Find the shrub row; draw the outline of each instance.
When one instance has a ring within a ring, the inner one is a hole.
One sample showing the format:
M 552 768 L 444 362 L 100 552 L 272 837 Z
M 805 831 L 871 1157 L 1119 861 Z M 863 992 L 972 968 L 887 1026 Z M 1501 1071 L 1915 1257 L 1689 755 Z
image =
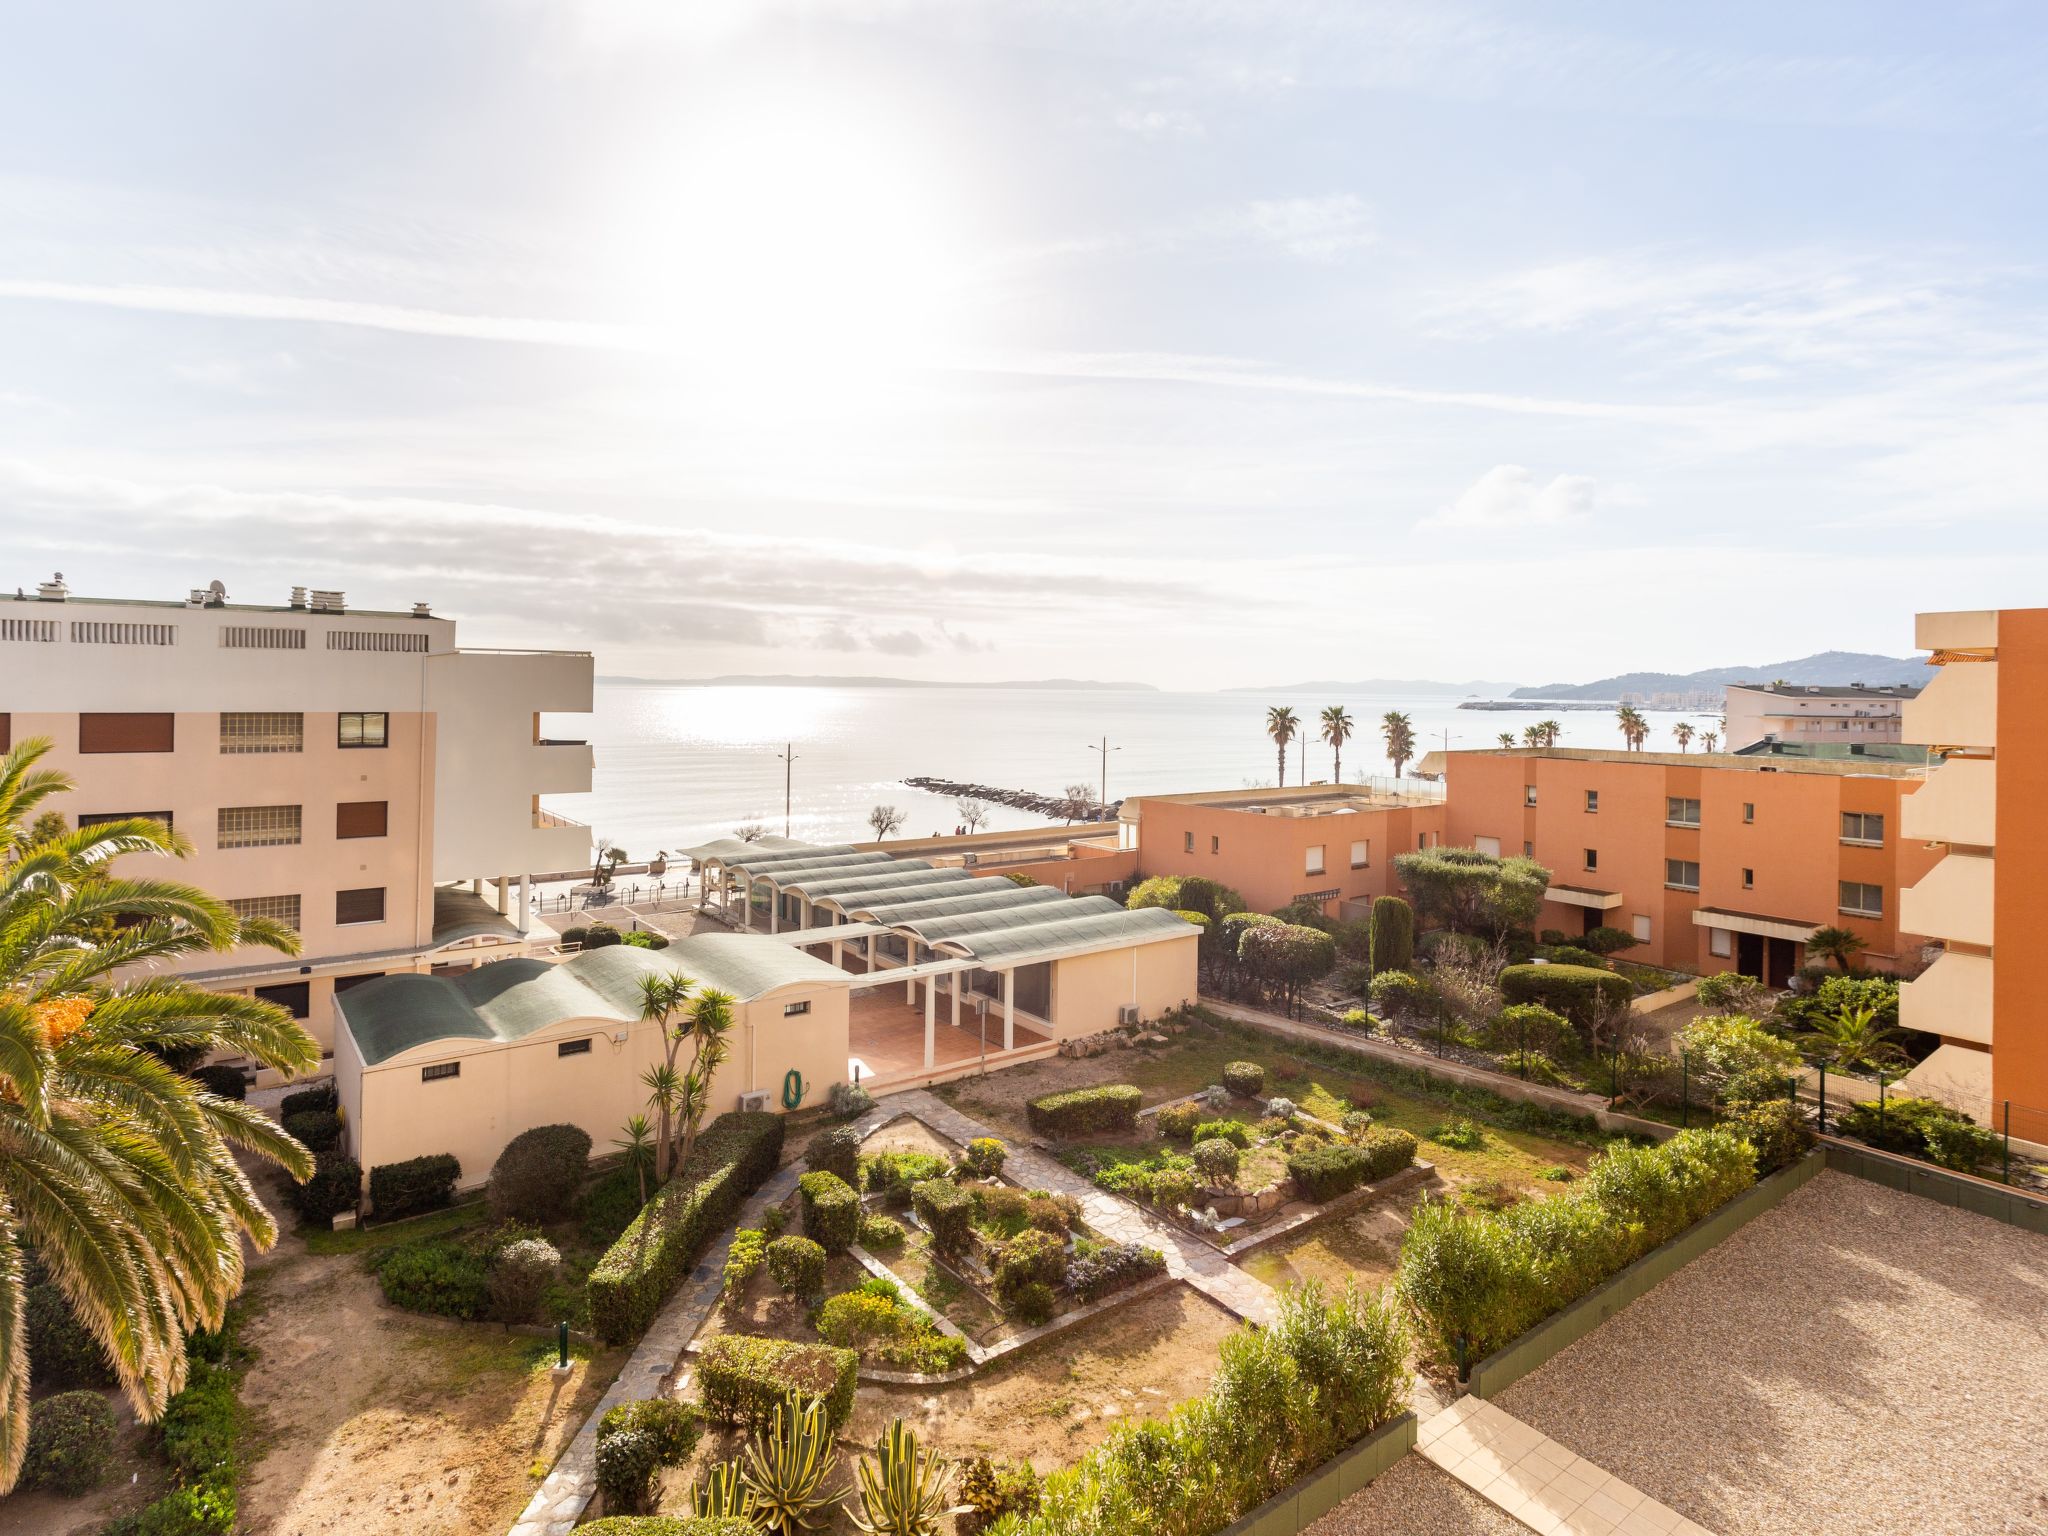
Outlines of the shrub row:
M 1976 1124 L 1971 1118 L 1938 1101 L 1901 1095 L 1886 1100 L 1861 1102 L 1839 1116 L 1836 1129 L 1880 1149 L 1922 1159 L 1966 1173 L 1976 1173 L 2001 1157 L 2002 1143 L 1997 1133 Z
M 360 1201 L 363 1173 L 360 1163 L 344 1155 L 331 1152 L 316 1156 L 314 1172 L 306 1182 L 293 1186 L 290 1197 L 303 1222 L 318 1225 L 328 1225 L 334 1216 L 355 1209 Z
M 446 1206 L 452 1198 L 454 1186 L 461 1173 L 459 1160 L 448 1154 L 436 1154 L 373 1167 L 369 1173 L 369 1192 L 373 1209 L 380 1219 L 389 1220 Z
M 1423 1325 L 1425 1342 L 1440 1358 L 1469 1364 L 1494 1352 L 1540 1321 L 1583 1295 L 1646 1253 L 1689 1227 L 1755 1182 L 1755 1155 L 1750 1143 L 1729 1131 L 1695 1129 L 1652 1147 L 1615 1146 L 1598 1158 L 1572 1190 L 1545 1200 L 1524 1202 L 1497 1213 L 1467 1213 L 1440 1201 L 1418 1207 L 1402 1245 L 1397 1283 Z
M 1110 1084 L 1049 1095 L 1030 1101 L 1026 1108 L 1032 1130 L 1059 1139 L 1068 1139 L 1091 1134 L 1129 1132 L 1135 1130 L 1142 1094 L 1135 1085 Z
M 852 1187 L 859 1188 L 860 1138 L 857 1131 L 851 1126 L 834 1126 L 816 1133 L 804 1151 L 807 1169 L 833 1174 Z
M 1067 1284 L 1082 1302 L 1092 1302 L 1133 1286 L 1165 1272 L 1165 1258 L 1159 1250 L 1130 1243 L 1115 1243 L 1076 1254 L 1067 1267 Z
M 970 1193 L 949 1180 L 928 1178 L 912 1187 L 912 1204 L 919 1218 L 930 1232 L 934 1247 L 944 1254 L 964 1253 L 970 1245 L 974 1204 Z
M 1585 1027 L 1604 998 L 1610 1007 L 1628 1003 L 1634 994 L 1629 980 L 1609 970 L 1561 964 L 1532 965 L 1512 965 L 1501 971 L 1498 982 L 1503 998 L 1510 1004 L 1539 1004 Z
M 281 1122 L 295 1114 L 314 1111 L 331 1111 L 338 1108 L 338 1093 L 334 1083 L 330 1081 L 312 1087 L 295 1091 L 284 1096 L 280 1102 L 278 1112 Z
M 1374 1127 L 1366 1129 L 1355 1142 L 1315 1144 L 1303 1147 L 1288 1157 L 1287 1168 L 1305 1198 L 1319 1203 L 1329 1201 L 1365 1183 L 1384 1178 L 1412 1164 L 1418 1141 L 1411 1133 L 1393 1128 Z
M 313 1109 L 285 1115 L 281 1122 L 283 1130 L 315 1154 L 331 1152 L 338 1144 L 341 1136 L 342 1124 L 338 1111 L 331 1109 Z
M 854 1188 L 834 1172 L 817 1171 L 804 1174 L 798 1181 L 802 1232 L 830 1253 L 842 1253 L 852 1246 L 858 1234 L 861 1211 L 860 1198 Z
M 638 1336 L 697 1257 L 708 1238 L 734 1219 L 741 1202 L 777 1168 L 784 1136 L 783 1119 L 770 1111 L 749 1111 L 724 1114 L 702 1133 L 688 1160 L 638 1214 L 590 1273 L 585 1289 L 594 1329 L 605 1342 L 619 1345 Z
M 791 1390 L 824 1403 L 827 1419 L 834 1430 L 845 1423 L 851 1415 L 856 1387 L 858 1357 L 849 1349 L 722 1333 L 709 1340 L 699 1358 L 698 1377 L 706 1413 L 721 1422 L 754 1429 L 766 1426 Z

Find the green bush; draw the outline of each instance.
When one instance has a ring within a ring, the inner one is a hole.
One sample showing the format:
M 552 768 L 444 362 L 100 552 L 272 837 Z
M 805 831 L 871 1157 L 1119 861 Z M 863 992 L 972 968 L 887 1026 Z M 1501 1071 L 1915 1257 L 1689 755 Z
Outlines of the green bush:
M 625 945 L 652 950 L 663 950 L 669 947 L 670 941 L 667 937 L 651 930 L 637 929 L 622 934 L 621 941 Z
M 383 1296 L 393 1305 L 412 1312 L 469 1320 L 482 1318 L 492 1299 L 488 1258 L 469 1244 L 442 1238 L 428 1238 L 396 1245 L 374 1256 L 373 1265 Z
M 362 1167 L 352 1158 L 331 1152 L 316 1157 L 314 1172 L 306 1182 L 292 1186 L 290 1197 L 301 1219 L 309 1224 L 326 1225 L 338 1214 L 356 1209 L 361 1197 Z
M 535 1323 L 546 1292 L 561 1277 L 562 1265 L 560 1253 L 543 1238 L 533 1237 L 514 1240 L 499 1248 L 488 1263 L 489 1312 L 492 1319 L 509 1324 Z
M 641 1208 L 640 1178 L 634 1170 L 617 1165 L 584 1190 L 578 1208 L 579 1234 L 582 1244 L 600 1253 L 614 1242 Z
M 1155 1123 L 1162 1136 L 1172 1139 L 1186 1141 L 1191 1139 L 1206 1110 L 1199 1102 L 1193 1100 L 1165 1105 L 1155 1115 Z
M 970 1140 L 960 1161 L 965 1173 L 978 1178 L 990 1178 L 999 1175 L 1007 1159 L 1007 1149 L 999 1139 L 992 1137 L 977 1137 Z
M 1584 1028 L 1589 1024 L 1603 996 L 1612 1005 L 1626 1004 L 1634 994 L 1628 979 L 1608 970 L 1580 966 L 1532 964 L 1509 966 L 1500 973 L 1498 985 L 1507 1003 L 1539 1003 Z
M 1366 1181 L 1367 1158 L 1363 1148 L 1347 1143 L 1323 1143 L 1303 1146 L 1289 1156 L 1286 1165 L 1303 1198 L 1320 1204 L 1350 1191 Z
M 859 1230 L 859 1240 L 862 1247 L 871 1251 L 890 1252 L 900 1247 L 906 1239 L 906 1230 L 902 1223 L 891 1217 L 876 1212 L 862 1215 Z
M 861 1185 L 869 1192 L 880 1196 L 891 1205 L 901 1207 L 910 1204 L 912 1187 L 920 1181 L 945 1178 L 949 1166 L 945 1158 L 936 1155 L 907 1151 L 883 1151 L 863 1156 L 860 1160 Z
M 737 1293 L 745 1287 L 765 1261 L 768 1238 L 759 1229 L 738 1229 L 729 1247 L 722 1273 L 723 1290 L 729 1295 Z
M 1028 1514 L 1038 1506 L 1039 1477 L 1031 1464 L 976 1456 L 962 1463 L 953 1489 L 963 1508 L 955 1526 L 960 1536 L 981 1536 L 1003 1515 L 1013 1512 Z
M 1609 969 L 1606 959 L 1598 952 L 1572 945 L 1559 945 L 1550 947 L 1546 957 L 1552 964 L 1573 966 L 1599 970 Z
M 237 1101 L 246 1100 L 248 1081 L 241 1068 L 223 1065 L 201 1066 L 191 1074 L 204 1090 L 217 1096 Z
M 769 1111 L 723 1114 L 702 1132 L 691 1154 L 667 1185 L 642 1209 L 591 1272 L 585 1287 L 594 1329 L 606 1343 L 620 1344 L 639 1336 L 713 1235 L 732 1222 L 743 1200 L 774 1172 L 779 1162 L 785 1129 L 782 1117 Z
M 1854 1137 L 1882 1150 L 1930 1161 L 1962 1172 L 1975 1173 L 2002 1156 L 2002 1138 L 1945 1104 L 1929 1099 L 1902 1095 L 1889 1097 L 1882 1103 L 1867 1100 L 1840 1114 L 1834 1127 L 1841 1134 Z
M 1696 987 L 1697 1000 L 1701 1005 L 1718 1013 L 1741 1013 L 1760 1016 L 1769 993 L 1761 981 L 1736 971 L 1731 970 L 1700 977 Z
M 237 1505 L 235 1488 L 229 1483 L 211 1482 L 177 1488 L 141 1510 L 135 1518 L 134 1536 L 231 1536 L 236 1523 Z
M 1241 1149 L 1249 1149 L 1253 1141 L 1252 1131 L 1243 1122 L 1231 1119 L 1217 1119 L 1200 1122 L 1193 1131 L 1191 1139 L 1197 1143 L 1209 1140 L 1224 1140 Z
M 894 1337 L 900 1330 L 901 1304 L 889 1297 L 862 1290 L 842 1293 L 827 1299 L 818 1311 L 816 1327 L 826 1343 L 841 1347 L 859 1349 L 879 1340 Z
M 1151 1175 L 1148 1199 L 1168 1210 L 1182 1210 L 1192 1205 L 1198 1193 L 1199 1185 L 1194 1173 L 1187 1167 L 1163 1167 Z
M 1203 1177 L 1211 1183 L 1219 1183 L 1236 1175 L 1241 1161 L 1241 1150 L 1232 1142 L 1219 1137 L 1196 1140 L 1191 1150 L 1193 1162 Z
M 1382 970 L 1373 977 L 1370 990 L 1370 1000 L 1383 1016 L 1390 1015 L 1413 1020 L 1435 1013 L 1438 1005 L 1435 990 L 1419 976 L 1404 970 Z
M 1478 1151 L 1485 1143 L 1485 1133 L 1474 1121 L 1464 1117 L 1455 1117 L 1449 1121 L 1438 1125 L 1429 1132 L 1428 1139 L 1441 1146 L 1463 1151 Z
M 278 1113 L 281 1123 L 295 1114 L 314 1111 L 332 1111 L 338 1108 L 338 1094 L 335 1084 L 331 1081 L 284 1095 L 279 1104 Z
M 43 1489 L 66 1495 L 78 1495 L 99 1485 L 105 1478 L 114 1450 L 116 1423 L 112 1409 L 100 1393 L 78 1389 L 43 1398 L 31 1404 L 26 1452 L 17 1486 L 22 1489 Z
M 500 1154 L 488 1178 L 487 1203 L 496 1219 L 546 1223 L 567 1216 L 585 1179 L 592 1142 L 589 1134 L 575 1125 L 559 1124 L 534 1127 L 513 1138 Z
M 974 1203 L 970 1194 L 949 1180 L 932 1179 L 918 1182 L 912 1189 L 912 1204 L 919 1218 L 930 1233 L 935 1249 L 944 1254 L 963 1254 L 971 1243 Z
M 620 945 L 623 941 L 623 935 L 612 925 L 600 921 L 590 925 L 585 931 L 582 943 L 583 950 L 589 950 Z
M 460 1170 L 459 1161 L 450 1154 L 436 1154 L 373 1167 L 369 1172 L 369 1191 L 372 1208 L 379 1219 L 389 1220 L 449 1205 Z
M 1068 1258 L 1064 1241 L 1057 1236 L 1034 1229 L 1027 1229 L 1001 1245 L 996 1255 L 993 1270 L 997 1294 L 1007 1308 L 1014 1310 L 1014 1302 L 1027 1285 L 1036 1284 L 1055 1289 L 1065 1282 Z
M 1760 1176 L 1787 1166 L 1806 1154 L 1815 1143 L 1814 1133 L 1806 1125 L 1799 1107 L 1787 1099 L 1774 1098 L 1739 1106 L 1728 1118 L 1726 1126 L 1749 1141 L 1755 1152 Z
M 1358 1144 L 1367 1156 L 1366 1181 L 1372 1182 L 1389 1176 L 1414 1163 L 1418 1140 L 1411 1132 L 1391 1127 L 1374 1127 L 1366 1130 L 1358 1137 Z
M 1125 1084 L 1109 1084 L 1045 1096 L 1029 1102 L 1027 1112 L 1031 1130 L 1058 1139 L 1073 1139 L 1082 1135 L 1125 1133 L 1135 1130 L 1143 1093 L 1137 1087 Z
M 113 1385 L 117 1379 L 103 1347 L 76 1317 L 68 1300 L 55 1283 L 41 1278 L 26 1288 L 26 1324 L 29 1365 L 33 1384 L 39 1387 L 84 1387 Z
M 1578 940 L 1578 947 L 1604 957 L 1639 945 L 1643 942 L 1631 932 L 1607 925 L 1601 925 L 1585 932 Z
M 832 1083 L 827 1094 L 828 1112 L 841 1119 L 852 1119 L 865 1114 L 874 1108 L 873 1095 L 862 1085 L 846 1081 Z
M 861 1211 L 860 1197 L 853 1188 L 835 1173 L 818 1171 L 805 1174 L 798 1180 L 802 1232 L 821 1245 L 828 1254 L 845 1252 L 857 1238 Z
M 230 1367 L 195 1361 L 189 1370 L 186 1387 L 170 1399 L 160 1424 L 163 1455 L 183 1483 L 232 1482 L 239 1470 L 246 1415 L 237 1395 L 237 1377 Z
M 1257 1063 L 1245 1061 L 1231 1061 L 1222 1066 L 1221 1076 L 1224 1086 L 1240 1097 L 1255 1097 L 1262 1093 L 1265 1085 L 1266 1075 L 1264 1067 Z
M 596 1433 L 596 1474 L 607 1510 L 615 1513 L 645 1509 L 651 1501 L 655 1474 L 663 1467 L 680 1465 L 688 1460 L 702 1433 L 701 1415 L 694 1406 L 670 1397 L 617 1404 L 600 1418 Z
M 832 1174 L 856 1190 L 860 1184 L 860 1152 L 861 1138 L 851 1126 L 834 1126 L 818 1132 L 805 1149 L 805 1166 L 812 1171 Z
M 799 1297 L 814 1297 L 823 1291 L 827 1256 L 823 1247 L 812 1239 L 791 1235 L 772 1240 L 765 1250 L 766 1261 L 771 1275 L 786 1293 Z
M 1404 899 L 1388 896 L 1374 901 L 1370 910 L 1371 942 L 1371 965 L 1374 972 L 1404 972 L 1412 965 L 1414 957 L 1414 917 L 1412 907 Z
M 1066 1283 L 1082 1302 L 1093 1302 L 1166 1272 L 1165 1259 L 1160 1250 L 1131 1243 L 1116 1243 L 1092 1247 L 1073 1256 L 1066 1268 Z
M 281 1122 L 283 1130 L 315 1154 L 332 1151 L 341 1138 L 342 1124 L 338 1111 L 329 1109 L 303 1111 L 285 1116 Z
M 823 1401 L 830 1426 L 836 1429 L 851 1417 L 859 1361 L 852 1350 L 822 1345 L 800 1344 L 743 1335 L 722 1334 L 711 1337 L 698 1359 L 698 1379 L 706 1414 L 720 1422 L 755 1429 L 765 1427 L 791 1390 L 799 1393 L 808 1401 Z
M 1755 1098 L 1754 1085 L 1773 1084 L 1766 1097 L 1784 1097 L 1783 1081 L 1798 1070 L 1800 1063 L 1797 1049 L 1746 1015 L 1732 1014 L 1698 1018 L 1678 1033 L 1676 1040 L 1694 1074 L 1728 1100 Z

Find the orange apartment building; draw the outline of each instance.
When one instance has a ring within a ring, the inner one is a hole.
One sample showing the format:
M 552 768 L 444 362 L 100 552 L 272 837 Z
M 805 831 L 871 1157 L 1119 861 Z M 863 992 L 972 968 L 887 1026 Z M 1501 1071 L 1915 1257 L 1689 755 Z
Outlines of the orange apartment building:
M 1887 761 L 1553 749 L 1501 749 L 1447 753 L 1444 840 L 1503 855 L 1528 854 L 1553 872 L 1538 928 L 1576 933 L 1606 924 L 1633 933 L 1642 944 L 1629 958 L 1701 974 L 1736 969 L 1780 986 L 1804 961 L 1804 939 L 1819 927 L 1846 927 L 1863 937 L 1869 964 L 1910 974 L 1922 968 L 1921 931 L 1901 931 L 1901 892 L 1926 874 L 1939 857 L 1908 832 L 1901 809 L 1926 778 L 1921 766 Z
M 1444 803 L 1438 798 L 1380 793 L 1362 786 L 1312 785 L 1301 787 L 1144 796 L 1125 800 L 1120 815 L 1120 847 L 1134 851 L 1139 875 L 1205 876 L 1241 893 L 1250 911 L 1271 912 L 1301 899 L 1318 903 L 1329 917 L 1362 917 L 1364 902 L 1400 891 L 1391 866 L 1394 855 L 1446 840 Z

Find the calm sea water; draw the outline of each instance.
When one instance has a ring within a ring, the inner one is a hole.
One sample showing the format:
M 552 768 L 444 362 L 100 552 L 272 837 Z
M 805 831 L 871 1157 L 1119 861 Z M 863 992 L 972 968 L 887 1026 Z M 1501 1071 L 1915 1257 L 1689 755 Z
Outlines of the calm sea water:
M 783 830 L 785 743 L 793 747 L 791 835 L 820 842 L 867 839 L 867 811 L 882 802 L 908 813 L 904 836 L 951 832 L 959 820 L 951 801 L 904 786 L 904 777 L 929 776 L 1057 795 L 1072 782 L 1101 783 L 1101 760 L 1093 748 L 1108 736 L 1108 797 L 1273 784 L 1277 752 L 1263 730 L 1267 706 L 1286 704 L 1311 722 L 1325 705 L 1344 704 L 1359 730 L 1345 752 L 1346 779 L 1390 774 L 1378 723 L 1389 709 L 1408 713 L 1424 748 L 1481 747 L 1542 718 L 1559 720 L 1565 745 L 1620 746 L 1612 713 L 1533 708 L 1499 712 L 1462 711 L 1451 698 L 1352 695 L 1309 698 L 1244 694 L 921 688 L 746 687 L 608 683 L 597 686 L 594 718 L 558 717 L 549 727 L 566 736 L 589 732 L 597 758 L 591 794 L 548 797 L 549 807 L 586 822 L 637 858 L 721 836 L 747 821 Z M 1307 744 L 1308 779 L 1331 778 L 1331 750 L 1315 740 Z M 1043 819 L 997 807 L 994 827 L 1026 826 Z M 1675 714 L 1652 715 L 1653 747 L 1666 745 Z M 1288 783 L 1301 781 L 1302 746 L 1289 751 Z

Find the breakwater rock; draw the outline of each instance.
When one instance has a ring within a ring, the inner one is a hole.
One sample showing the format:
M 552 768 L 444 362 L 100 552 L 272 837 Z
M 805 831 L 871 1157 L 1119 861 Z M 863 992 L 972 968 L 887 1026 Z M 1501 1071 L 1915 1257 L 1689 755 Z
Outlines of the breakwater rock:
M 928 777 L 912 777 L 902 781 L 909 787 L 952 799 L 975 799 L 1006 807 L 1074 822 L 1114 821 L 1119 812 L 1122 800 L 1105 804 L 1091 798 L 1087 801 L 1061 796 L 1050 796 L 1028 791 Z

